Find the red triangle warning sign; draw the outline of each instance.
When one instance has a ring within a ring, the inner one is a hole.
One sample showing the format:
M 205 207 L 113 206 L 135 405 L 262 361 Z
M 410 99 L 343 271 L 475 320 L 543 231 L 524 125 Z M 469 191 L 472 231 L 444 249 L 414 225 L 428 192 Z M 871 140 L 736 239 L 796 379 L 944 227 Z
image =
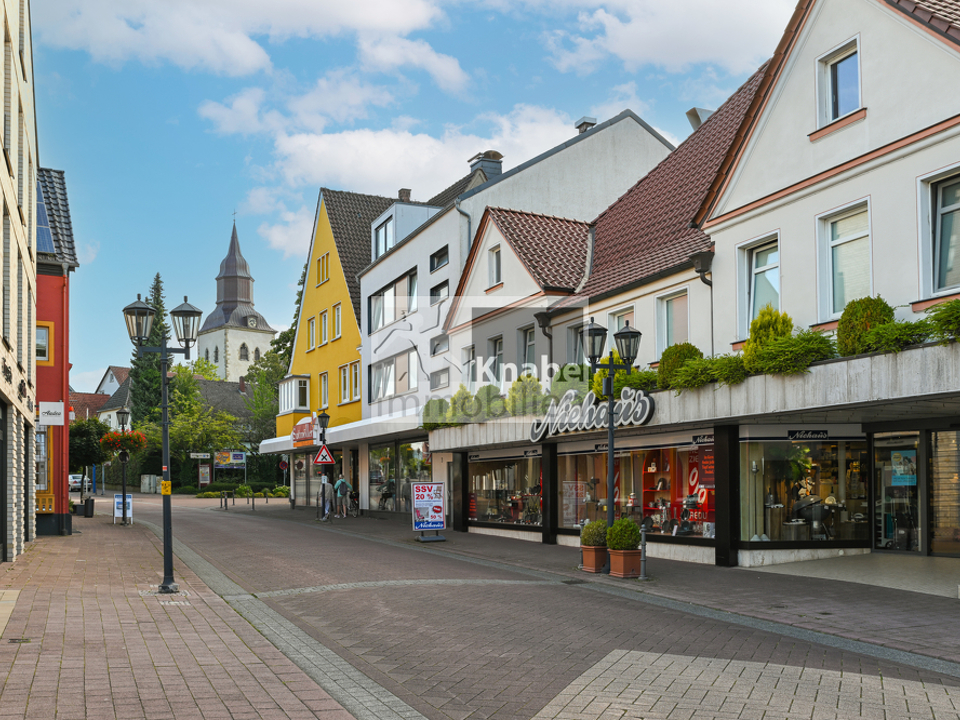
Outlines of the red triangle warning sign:
M 335 461 L 330 451 L 326 445 L 322 445 L 314 460 L 314 464 L 335 464 Z

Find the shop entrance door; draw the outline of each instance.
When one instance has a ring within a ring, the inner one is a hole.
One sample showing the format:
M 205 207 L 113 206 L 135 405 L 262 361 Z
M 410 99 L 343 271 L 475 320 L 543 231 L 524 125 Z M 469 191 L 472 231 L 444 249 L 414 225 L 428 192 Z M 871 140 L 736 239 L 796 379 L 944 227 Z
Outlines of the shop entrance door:
M 931 555 L 960 557 L 960 473 L 960 433 L 954 431 L 930 432 L 931 457 L 930 464 L 930 491 Z
M 874 548 L 879 549 L 913 552 L 922 552 L 924 548 L 920 528 L 918 481 L 919 466 L 918 461 L 919 432 L 907 433 L 877 433 L 874 437 L 874 487 L 875 505 L 874 528 Z

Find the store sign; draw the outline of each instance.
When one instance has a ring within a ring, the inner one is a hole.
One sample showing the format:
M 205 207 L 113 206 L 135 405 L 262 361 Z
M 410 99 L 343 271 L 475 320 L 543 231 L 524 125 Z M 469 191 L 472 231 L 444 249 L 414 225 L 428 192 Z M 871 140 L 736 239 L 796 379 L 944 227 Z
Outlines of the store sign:
M 608 425 L 608 402 L 596 404 L 596 395 L 589 391 L 581 404 L 574 404 L 575 390 L 569 390 L 559 401 L 553 400 L 544 418 L 535 420 L 531 426 L 530 438 L 532 442 L 537 443 L 550 436 L 562 433 L 606 429 Z M 624 387 L 620 400 L 614 404 L 614 427 L 632 425 L 638 426 L 647 424 L 652 418 L 655 407 L 653 398 L 644 391 Z
M 123 498 L 123 494 L 117 492 L 114 496 L 114 518 L 123 518 Z M 132 521 L 133 516 L 132 507 L 133 494 L 126 494 L 126 515 L 128 520 Z
M 293 443 L 294 447 L 308 446 L 313 444 L 314 440 L 314 432 L 312 420 L 294 426 L 291 435 L 291 439 Z
M 798 440 L 802 441 L 825 440 L 829 440 L 829 432 L 826 430 L 789 430 L 787 437 L 788 440 Z
M 534 449 L 530 450 L 524 450 L 524 457 L 539 457 L 541 453 L 539 449 Z
M 445 529 L 446 506 L 444 488 L 444 483 L 413 483 L 411 487 L 413 498 L 413 527 L 414 531 L 437 530 Z
M 39 424 L 45 426 L 64 425 L 64 402 L 39 402 Z
M 480 454 L 478 453 L 470 453 L 468 456 L 468 460 L 471 462 L 480 460 Z
M 693 437 L 693 443 L 696 445 L 710 445 L 714 444 L 714 434 L 704 434 L 702 435 L 697 435 Z

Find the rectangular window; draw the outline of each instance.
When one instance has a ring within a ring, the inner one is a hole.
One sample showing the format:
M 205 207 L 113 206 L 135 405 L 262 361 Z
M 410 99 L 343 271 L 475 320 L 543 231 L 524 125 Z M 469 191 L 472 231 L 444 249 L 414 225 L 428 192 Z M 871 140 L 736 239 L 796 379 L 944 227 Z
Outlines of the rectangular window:
M 440 302 L 444 299 L 448 297 L 448 282 L 445 281 L 430 289 L 430 305 L 432 306 Z
M 36 359 L 38 363 L 43 362 L 49 362 L 50 358 L 49 337 L 49 328 L 45 326 L 37 326 L 36 333 Z
M 954 177 L 940 184 L 936 189 L 935 243 L 934 254 L 935 267 L 934 272 L 936 291 L 960 285 L 960 258 L 957 253 L 960 246 L 960 178 Z
M 353 400 L 359 400 L 361 396 L 360 373 L 360 362 L 356 362 L 351 365 L 351 379 L 352 393 Z
M 760 310 L 769 305 L 776 310 L 780 310 L 779 281 L 780 277 L 778 240 L 755 248 L 750 250 L 749 307 L 749 321 L 756 318 Z
M 444 246 L 430 256 L 430 272 L 433 272 L 438 269 L 445 266 L 449 263 L 449 257 L 448 246 Z
M 861 105 L 860 90 L 860 66 L 857 39 L 853 39 L 818 59 L 819 113 L 819 123 L 821 127 L 829 124 L 860 109 Z
M 330 275 L 329 266 L 329 252 L 318 258 L 317 264 L 317 279 L 316 281 L 318 285 L 327 281 Z
M 342 308 L 341 304 L 334 305 L 333 334 L 333 338 L 337 339 L 341 337 L 342 329 Z
M 320 395 L 319 399 L 321 408 L 328 408 L 328 373 L 321 373 L 319 376 L 319 391 Z
M 520 364 L 522 369 L 521 373 L 536 373 L 535 340 L 536 336 L 534 327 L 529 327 L 520 331 Z
M 611 313 L 609 317 L 608 330 L 606 341 L 605 353 L 609 353 L 609 349 L 617 347 L 613 334 L 624 328 L 628 323 L 632 327 L 636 328 L 634 309 L 624 309 Z
M 439 354 L 448 351 L 449 347 L 449 337 L 445 334 L 439 335 L 431 339 L 430 344 L 430 352 L 431 356 Z
M 350 401 L 350 381 L 349 366 L 345 365 L 339 368 L 339 402 L 342 404 Z
M 568 362 L 572 364 L 583 364 L 587 361 L 584 342 L 583 331 L 584 324 L 568 328 Z
M 489 348 L 490 356 L 493 360 L 490 366 L 493 379 L 496 384 L 502 385 L 503 379 L 503 341 L 502 336 L 489 341 Z
M 430 374 L 430 389 L 433 390 L 443 389 L 449 386 L 449 369 L 443 369 Z
M 371 368 L 370 396 L 370 400 L 374 401 L 394 395 L 396 390 L 395 381 L 395 358 L 374 364 Z
M 868 210 L 864 204 L 852 209 L 826 219 L 826 240 L 823 256 L 827 266 L 826 276 L 829 283 L 827 290 L 829 315 L 838 316 L 849 301 L 871 295 L 871 287 L 869 219 Z
M 417 293 L 418 289 L 417 274 L 414 272 L 407 277 L 407 308 L 408 312 L 415 312 L 417 308 Z
M 463 350 L 463 375 L 464 381 L 470 391 L 475 388 L 477 376 L 477 367 L 475 346 L 469 346 Z
M 660 346 L 658 350 L 661 354 L 663 350 L 675 344 L 687 342 L 688 338 L 688 300 L 686 290 L 660 299 L 658 340 Z
M 328 340 L 328 313 L 329 312 L 325 311 L 320 314 L 320 345 L 326 344 Z
M 313 349 L 316 345 L 316 323 L 315 318 L 308 318 L 307 335 L 307 350 Z
M 414 349 L 407 354 L 407 366 L 408 370 L 407 389 L 411 391 L 418 389 L 419 383 L 419 373 L 418 352 Z
M 378 258 L 384 254 L 395 245 L 394 227 L 393 218 L 390 218 L 375 229 L 375 257 Z
M 369 296 L 369 332 L 372 333 L 416 310 L 417 306 L 417 280 L 416 271 L 403 276 L 378 292 Z
M 298 382 L 298 388 L 297 407 L 301 409 L 305 409 L 309 408 L 309 384 L 307 379 L 300 379 Z
M 501 254 L 500 247 L 496 246 L 489 251 L 489 286 L 492 287 L 501 283 L 502 279 Z

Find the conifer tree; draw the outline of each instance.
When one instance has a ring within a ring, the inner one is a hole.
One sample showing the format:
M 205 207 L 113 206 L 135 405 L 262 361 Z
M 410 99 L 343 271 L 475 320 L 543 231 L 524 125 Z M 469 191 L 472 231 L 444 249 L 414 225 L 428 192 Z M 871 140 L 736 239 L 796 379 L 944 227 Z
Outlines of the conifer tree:
M 160 353 L 144 353 L 142 357 L 137 358 L 137 350 L 134 348 L 130 374 L 131 420 L 133 424 L 159 419 L 162 396 L 161 374 L 160 370 L 161 362 Z M 145 301 L 149 305 L 156 311 L 150 336 L 145 346 L 160 347 L 163 338 L 170 339 L 170 329 L 167 322 L 161 275 L 157 272 Z

